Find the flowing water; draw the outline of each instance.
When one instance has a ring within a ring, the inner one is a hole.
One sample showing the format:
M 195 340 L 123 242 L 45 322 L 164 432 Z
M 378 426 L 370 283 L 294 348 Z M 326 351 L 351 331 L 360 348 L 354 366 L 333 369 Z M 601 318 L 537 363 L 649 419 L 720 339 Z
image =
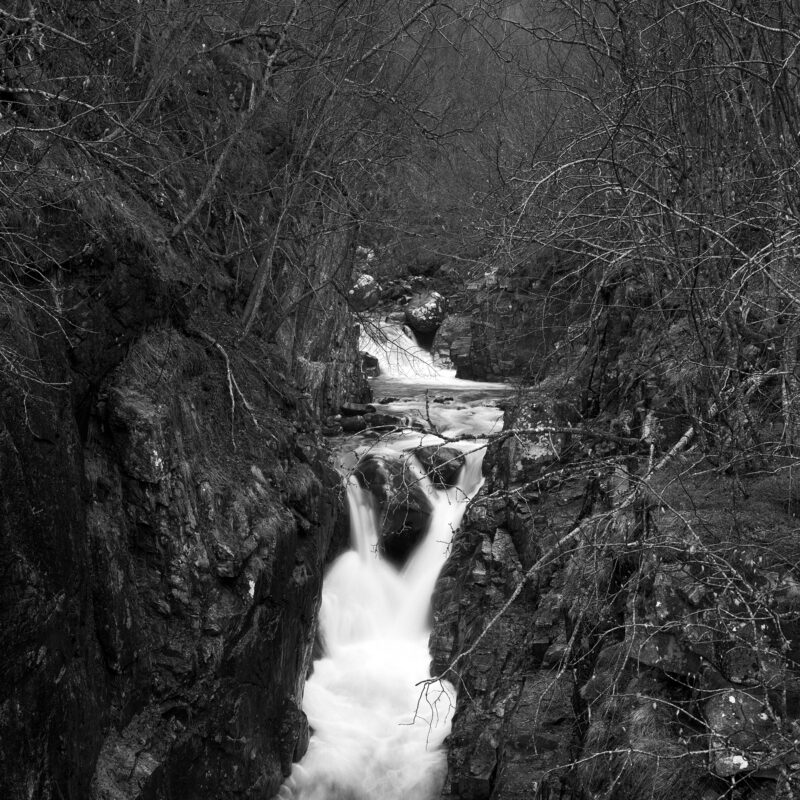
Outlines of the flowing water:
M 430 658 L 428 649 L 430 602 L 436 580 L 469 499 L 481 486 L 482 441 L 473 439 L 455 445 L 466 455 L 456 486 L 446 489 L 434 487 L 420 466 L 412 459 L 413 476 L 431 497 L 433 511 L 426 535 L 400 571 L 380 557 L 378 549 L 379 520 L 372 496 L 351 476 L 346 478 L 351 525 L 351 549 L 338 558 L 325 576 L 319 626 L 323 653 L 306 685 L 303 706 L 313 732 L 308 751 L 279 792 L 279 797 L 297 800 L 429 800 L 439 795 L 446 769 L 443 741 L 449 732 L 456 691 L 447 682 L 424 683 L 430 676 Z M 397 398 L 383 408 L 397 415 L 431 420 L 438 431 L 449 436 L 484 436 L 499 429 L 503 413 L 491 401 L 509 393 L 508 385 L 457 381 L 453 373 L 436 369 L 429 356 L 399 326 L 385 326 L 384 341 L 362 340 L 361 348 L 378 355 L 383 374 L 372 382 L 375 396 Z M 408 451 L 423 444 L 441 443 L 443 439 L 418 431 L 408 430 L 376 441 L 354 436 L 341 454 L 340 463 L 345 471 L 367 452 L 409 459 Z

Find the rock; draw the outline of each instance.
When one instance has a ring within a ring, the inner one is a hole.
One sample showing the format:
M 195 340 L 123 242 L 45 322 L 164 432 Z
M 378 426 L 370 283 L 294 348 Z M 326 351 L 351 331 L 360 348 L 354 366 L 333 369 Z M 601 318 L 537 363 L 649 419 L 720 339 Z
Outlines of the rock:
M 361 370 L 364 375 L 368 377 L 377 377 L 380 373 L 379 361 L 377 357 L 371 354 L 364 352 L 360 352 L 360 360 Z
M 377 402 L 382 405 L 386 405 L 391 403 L 398 402 L 400 398 L 389 396 L 391 397 L 384 397 Z
M 711 735 L 710 740 L 711 769 L 721 777 L 727 777 L 756 766 L 759 761 L 765 760 L 770 749 L 768 745 L 772 728 L 765 703 L 750 693 L 732 687 L 719 692 L 708 699 L 704 705 L 705 718 Z
M 136 391 L 116 389 L 109 393 L 108 408 L 108 423 L 118 450 L 118 457 L 123 469 L 129 476 L 151 484 L 156 484 L 165 476 L 167 469 L 164 440 L 164 429 L 166 425 L 166 406 L 156 406 Z
M 383 413 L 369 413 L 364 416 L 368 428 L 394 428 L 402 425 L 402 420 L 398 417 L 394 415 Z
M 408 458 L 367 455 L 359 462 L 354 473 L 361 486 L 369 491 L 377 501 L 381 526 L 379 537 L 381 549 L 387 559 L 398 565 L 402 565 L 422 538 L 427 528 L 432 510 L 431 500 L 419 484 L 419 476 L 410 468 Z
M 415 295 L 408 303 L 405 310 L 405 318 L 410 327 L 418 333 L 432 333 L 437 330 L 445 318 L 446 312 L 446 303 L 444 298 L 438 291 Z
M 360 416 L 343 416 L 341 422 L 341 427 L 344 432 L 350 433 L 364 431 L 367 427 L 367 423 L 364 416 L 358 415 Z
M 575 323 L 583 305 L 582 300 L 563 290 L 567 277 L 575 267 L 576 254 L 544 248 L 525 264 L 495 267 L 479 279 L 466 282 L 467 303 L 460 306 L 464 315 L 457 331 L 449 335 L 449 357 L 456 369 L 458 377 L 482 381 L 519 376 L 544 377 L 545 371 L 555 364 L 565 367 L 570 349 L 565 347 L 560 353 L 556 342 L 569 338 L 568 328 Z M 442 344 L 436 351 L 447 358 L 447 344 Z
M 469 657 L 461 660 L 458 679 L 461 690 L 449 742 L 448 773 L 442 795 L 447 800 L 490 800 L 520 800 L 538 796 L 537 789 L 550 781 L 549 774 L 558 765 L 572 738 L 571 680 L 548 673 L 536 675 L 543 651 L 559 634 L 558 615 L 550 615 L 534 604 L 535 594 L 527 591 L 491 625 L 487 625 L 517 586 L 525 567 L 509 533 L 500 526 L 507 504 L 505 500 L 496 507 L 476 505 L 468 513 L 463 527 L 454 538 L 451 554 L 439 577 L 433 600 L 434 625 L 430 642 L 434 674 L 443 674 L 455 656 L 472 646 Z M 551 796 L 560 797 L 555 777 Z
M 376 410 L 375 406 L 371 404 L 345 402 L 340 405 L 340 410 L 343 416 L 357 416 L 375 412 Z
M 381 296 L 381 290 L 380 286 L 374 277 L 368 274 L 364 274 L 358 278 L 351 288 L 347 291 L 347 297 L 350 307 L 356 311 L 366 311 L 372 309 L 380 302 Z
M 445 318 L 436 332 L 432 347 L 434 358 L 444 365 L 448 366 L 452 365 L 463 370 L 469 363 L 469 356 L 471 341 L 471 321 L 468 316 L 458 315 L 452 315 Z M 457 340 L 460 344 L 456 351 L 452 347 Z
M 485 375 L 476 373 L 472 363 L 472 335 L 465 335 L 453 339 L 450 348 L 450 359 L 457 372 L 457 377 L 463 379 L 484 379 Z
M 391 324 L 395 324 L 401 326 L 405 324 L 406 320 L 406 316 L 404 311 L 396 311 L 385 314 L 384 321 Z
M 417 447 L 413 453 L 420 462 L 433 483 L 438 486 L 446 488 L 456 485 L 459 473 L 465 462 L 465 456 L 455 448 L 437 445 Z
M 411 285 L 406 281 L 397 279 L 386 282 L 382 287 L 381 298 L 383 303 L 393 303 L 403 305 L 407 302 L 412 293 Z M 397 312 L 389 313 L 386 318 L 394 316 Z

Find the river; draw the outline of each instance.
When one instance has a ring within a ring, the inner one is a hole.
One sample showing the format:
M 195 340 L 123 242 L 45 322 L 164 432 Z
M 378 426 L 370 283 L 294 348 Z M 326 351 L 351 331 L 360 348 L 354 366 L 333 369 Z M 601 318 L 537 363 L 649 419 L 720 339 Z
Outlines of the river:
M 427 353 L 401 327 L 384 325 L 382 341 L 362 340 L 362 348 L 378 355 L 382 374 L 372 381 L 373 394 L 385 412 L 405 418 L 410 424 L 424 420 L 446 439 L 411 427 L 377 437 L 369 432 L 347 438 L 340 448 L 338 464 L 346 484 L 351 524 L 351 548 L 332 564 L 324 580 L 318 632 L 323 650 L 305 687 L 303 706 L 313 732 L 307 752 L 277 796 L 294 800 L 431 800 L 440 794 L 446 771 L 445 737 L 449 734 L 456 695 L 455 688 L 447 682 L 425 683 L 430 676 L 430 603 L 435 584 L 467 504 L 480 488 L 485 437 L 500 430 L 503 414 L 496 401 L 510 393 L 511 386 L 457 380 L 453 372 L 436 368 Z M 432 512 L 424 538 L 399 569 L 383 557 L 379 545 L 380 522 L 373 495 L 362 487 L 352 471 L 365 456 L 404 460 L 413 481 L 429 496 Z M 465 455 L 455 485 L 444 487 L 434 485 L 412 453 L 416 447 L 446 443 Z

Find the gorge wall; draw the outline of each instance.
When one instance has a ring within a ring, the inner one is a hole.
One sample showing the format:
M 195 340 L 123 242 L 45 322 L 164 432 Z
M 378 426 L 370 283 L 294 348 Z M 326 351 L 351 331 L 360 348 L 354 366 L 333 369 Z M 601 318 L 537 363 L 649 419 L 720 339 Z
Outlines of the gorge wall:
M 738 478 L 706 469 L 687 479 L 685 463 L 675 455 L 652 463 L 634 456 L 605 469 L 590 457 L 600 451 L 597 438 L 570 432 L 565 408 L 544 393 L 521 409 L 512 404 L 506 412 L 507 432 L 490 444 L 484 463 L 485 486 L 456 536 L 433 598 L 432 673 L 457 682 L 459 693 L 449 748 L 449 770 L 442 797 L 457 800 L 507 800 L 598 797 L 613 800 L 735 797 L 745 799 L 784 797 L 795 789 L 800 757 L 796 734 L 800 700 L 800 660 L 792 512 L 785 503 L 793 488 L 784 475 L 764 473 Z
M 347 307 L 333 286 L 297 304 L 270 341 L 258 332 L 240 340 L 239 309 L 225 272 L 209 270 L 198 288 L 197 263 L 177 255 L 156 226 L 162 259 L 154 259 L 150 250 L 108 248 L 73 262 L 59 273 L 56 303 L 33 280 L 27 294 L 2 293 L 0 348 L 7 367 L 0 371 L 0 669 L 0 794 L 9 798 L 104 798 L 272 797 L 293 759 L 303 752 L 309 734 L 299 704 L 312 647 L 323 564 L 338 524 L 340 482 L 320 444 L 319 419 L 346 398 L 363 399 Z M 345 225 L 315 257 L 320 280 L 348 278 L 352 236 Z M 300 283 L 287 291 L 304 294 Z
M 271 798 L 309 734 L 299 705 L 312 647 L 322 571 L 331 542 L 347 535 L 339 518 L 340 488 L 319 435 L 320 420 L 346 400 L 365 399 L 356 357 L 356 336 L 345 300 L 358 232 L 344 182 L 327 160 L 333 148 L 303 116 L 316 98 L 300 71 L 276 78 L 290 48 L 285 35 L 293 20 L 272 3 L 79 3 L 78 4 L 11 2 L 0 15 L 0 127 L 4 165 L 0 183 L 0 607 L 0 796 L 11 798 Z M 304 30 L 326 29 L 323 11 Z

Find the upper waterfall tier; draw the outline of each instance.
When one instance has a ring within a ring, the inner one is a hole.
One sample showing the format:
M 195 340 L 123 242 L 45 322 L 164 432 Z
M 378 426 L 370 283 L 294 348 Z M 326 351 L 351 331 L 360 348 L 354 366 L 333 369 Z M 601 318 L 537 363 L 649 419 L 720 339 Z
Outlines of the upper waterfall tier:
M 367 321 L 362 327 L 359 345 L 360 350 L 377 358 L 382 376 L 405 379 L 418 379 L 426 384 L 436 380 L 449 372 L 438 369 L 434 364 L 431 354 L 419 345 L 413 333 L 407 326 L 381 321 Z

